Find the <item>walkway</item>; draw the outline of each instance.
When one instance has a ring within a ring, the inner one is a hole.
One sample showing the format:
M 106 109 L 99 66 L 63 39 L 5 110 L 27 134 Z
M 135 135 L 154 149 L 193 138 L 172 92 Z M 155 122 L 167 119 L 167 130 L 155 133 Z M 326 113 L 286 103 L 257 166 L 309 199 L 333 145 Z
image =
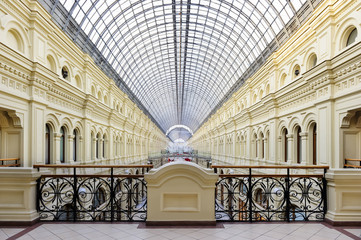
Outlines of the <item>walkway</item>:
M 159 240 L 166 240 L 170 239 L 185 240 L 201 239 L 208 240 L 220 240 L 224 239 L 231 240 L 253 239 L 260 240 L 272 240 L 276 239 L 299 240 L 309 239 L 312 240 L 328 240 L 335 239 L 339 240 L 354 239 L 361 239 L 361 227 L 335 227 L 322 223 L 252 223 L 218 223 L 216 227 L 146 227 L 144 223 L 75 223 L 41 223 L 27 228 L 0 228 L 0 239 L 44 240 L 63 239 L 72 239 L 77 240 L 94 239 L 98 240 L 113 239 L 140 240 L 140 239 Z

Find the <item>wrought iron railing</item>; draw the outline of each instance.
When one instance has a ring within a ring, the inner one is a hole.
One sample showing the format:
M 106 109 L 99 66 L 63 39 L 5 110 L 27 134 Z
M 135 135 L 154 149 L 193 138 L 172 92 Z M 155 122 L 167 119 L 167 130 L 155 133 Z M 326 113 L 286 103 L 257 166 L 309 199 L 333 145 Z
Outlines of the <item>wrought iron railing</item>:
M 215 208 L 216 220 L 221 221 L 247 221 L 251 222 L 256 221 L 323 221 L 327 210 L 327 198 L 326 189 L 327 185 L 325 177 L 327 166 L 298 166 L 294 167 L 284 166 L 211 166 L 216 170 L 220 168 L 243 168 L 249 173 L 245 174 L 220 174 L 220 180 L 216 183 L 215 202 Z M 287 169 L 287 174 L 255 174 L 251 172 L 256 168 L 262 168 Z M 311 169 L 309 168 L 323 169 L 324 173 L 319 175 L 311 174 L 290 174 L 290 169 Z
M 152 168 L 152 165 L 77 165 L 34 165 L 34 168 L 66 168 L 73 169 L 73 174 L 51 175 L 42 175 L 37 182 L 37 208 L 40 214 L 40 220 L 45 221 L 145 221 L 147 216 L 147 188 L 143 174 L 134 175 L 118 174 L 114 174 L 114 170 L 121 168 L 130 168 L 147 169 Z M 110 174 L 104 174 L 100 175 L 92 174 L 77 174 L 77 168 L 87 168 L 106 169 L 110 170 Z

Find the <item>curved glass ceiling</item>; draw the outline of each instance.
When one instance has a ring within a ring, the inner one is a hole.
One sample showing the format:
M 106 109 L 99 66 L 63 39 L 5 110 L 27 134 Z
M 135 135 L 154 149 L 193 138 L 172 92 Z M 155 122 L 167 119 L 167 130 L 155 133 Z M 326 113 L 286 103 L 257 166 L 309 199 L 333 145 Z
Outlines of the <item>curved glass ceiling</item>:
M 39 0 L 51 14 L 56 22 L 80 45 L 91 44 L 102 56 L 163 130 L 164 132 L 172 126 L 179 124 L 188 126 L 194 133 L 209 115 L 235 90 L 246 73 L 254 72 L 274 50 L 292 34 L 306 18 L 319 1 L 313 0 L 194 0 L 173 1 L 159 0 L 48 0 Z M 79 40 L 83 33 L 88 37 L 85 42 Z

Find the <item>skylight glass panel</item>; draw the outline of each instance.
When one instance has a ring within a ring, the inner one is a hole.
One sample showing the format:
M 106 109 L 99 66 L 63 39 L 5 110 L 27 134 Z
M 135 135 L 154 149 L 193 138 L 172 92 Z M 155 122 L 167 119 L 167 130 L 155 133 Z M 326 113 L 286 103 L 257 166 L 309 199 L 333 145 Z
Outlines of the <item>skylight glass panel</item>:
M 302 8 L 303 4 L 312 4 L 309 0 L 261 0 L 205 1 L 191 0 L 189 19 L 186 15 L 188 1 L 175 1 L 175 13 L 171 2 L 163 0 L 126 0 L 122 1 L 114 0 L 59 0 L 66 10 L 71 12 L 72 16 L 90 40 L 103 55 L 144 106 L 159 124 L 163 127 L 175 125 L 180 117 L 178 113 L 182 114 L 181 122 L 197 128 L 207 115 L 261 53 L 274 38 L 294 16 L 294 12 Z M 176 104 L 181 104 L 184 109 L 177 109 Z M 178 93 L 179 98 L 175 99 Z
M 68 12 L 70 11 L 72 7 L 75 2 L 75 0 L 60 0 L 60 1 L 65 8 Z
M 79 4 L 80 5 L 82 10 L 86 13 L 92 5 L 93 4 L 92 2 L 94 1 L 85 0 L 81 0 Z
M 292 4 L 296 11 L 300 9 L 305 2 L 307 0 L 301 0 L 303 1 L 297 0 L 290 0 L 291 4 Z
M 280 13 L 281 19 L 282 17 L 283 22 L 288 22 L 290 19 L 290 17 L 286 11 L 287 10 L 282 10 Z

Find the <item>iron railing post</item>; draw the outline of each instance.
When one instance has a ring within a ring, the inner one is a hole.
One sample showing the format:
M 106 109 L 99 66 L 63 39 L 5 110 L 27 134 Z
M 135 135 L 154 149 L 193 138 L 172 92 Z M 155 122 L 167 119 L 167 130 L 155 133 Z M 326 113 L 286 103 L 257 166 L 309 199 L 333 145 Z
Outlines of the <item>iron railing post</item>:
M 228 178 L 228 205 L 227 203 L 228 207 L 228 210 L 231 217 L 231 221 L 235 221 L 234 220 L 233 211 L 232 213 L 233 208 L 232 204 L 234 195 L 232 191 L 231 190 L 232 182 L 232 178 L 230 178 L 232 177 Z
M 129 184 L 128 199 L 128 220 L 133 220 L 131 219 L 132 201 L 131 203 L 132 197 L 132 178 L 128 178 L 129 180 Z
M 249 185 L 248 188 L 248 192 L 247 196 L 248 194 L 249 208 L 249 221 L 252 222 L 253 220 L 253 216 L 252 203 L 253 205 L 252 196 L 252 168 L 249 168 L 248 185 Z
M 322 194 L 323 192 L 324 209 L 324 216 L 323 216 L 324 218 L 327 212 L 327 188 L 326 173 L 327 169 L 324 169 L 324 174 L 322 179 L 323 185 L 323 189 Z M 361 162 L 360 163 L 361 165 Z
M 40 197 L 41 199 L 40 187 L 41 177 L 40 177 L 35 181 L 37 181 L 36 194 L 36 208 L 39 213 L 40 210 Z
M 287 168 L 287 172 L 286 181 L 285 180 L 286 184 L 285 196 L 286 200 L 286 218 L 287 222 L 290 222 L 290 193 L 289 195 L 290 191 L 290 187 L 289 183 L 290 179 L 289 180 L 290 175 L 289 168 Z
M 77 191 L 77 180 L 76 169 L 74 166 L 73 173 L 74 182 L 73 189 L 73 220 L 75 223 L 77 216 L 76 216 L 77 214 L 77 204 L 76 204 L 78 192 Z
M 111 170 L 111 185 L 110 194 L 111 210 L 111 222 L 113 222 L 114 218 L 114 204 L 115 194 L 114 183 L 114 179 L 113 168 L 109 169 Z

